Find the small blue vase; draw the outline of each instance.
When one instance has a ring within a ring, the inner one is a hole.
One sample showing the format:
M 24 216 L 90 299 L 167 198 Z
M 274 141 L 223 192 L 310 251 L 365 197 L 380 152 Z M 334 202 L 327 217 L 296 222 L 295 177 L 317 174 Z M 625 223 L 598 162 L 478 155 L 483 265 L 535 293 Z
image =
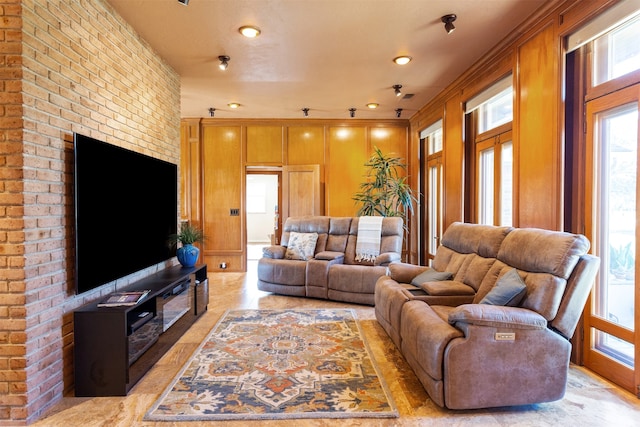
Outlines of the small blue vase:
M 177 249 L 176 255 L 180 264 L 184 267 L 193 267 L 196 263 L 199 256 L 200 249 L 190 244 L 186 244 L 181 247 Z

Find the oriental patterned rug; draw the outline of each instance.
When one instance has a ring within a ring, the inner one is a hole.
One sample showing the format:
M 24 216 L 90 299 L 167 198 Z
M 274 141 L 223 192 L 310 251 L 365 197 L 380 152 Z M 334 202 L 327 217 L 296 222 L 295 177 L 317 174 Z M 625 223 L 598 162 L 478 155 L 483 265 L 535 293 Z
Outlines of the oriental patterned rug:
M 145 420 L 164 421 L 185 421 L 316 418 L 396 417 L 398 413 L 372 358 L 353 311 L 348 309 L 328 309 L 324 310 L 233 310 L 226 313 L 195 352 L 182 370 L 145 415 Z

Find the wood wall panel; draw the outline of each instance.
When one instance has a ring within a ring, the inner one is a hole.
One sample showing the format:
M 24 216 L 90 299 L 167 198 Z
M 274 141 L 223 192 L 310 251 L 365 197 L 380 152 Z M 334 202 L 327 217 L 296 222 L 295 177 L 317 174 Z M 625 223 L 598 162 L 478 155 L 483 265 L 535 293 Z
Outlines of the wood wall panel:
M 203 180 L 203 229 L 206 239 L 203 245 L 203 256 L 217 255 L 221 252 L 237 251 L 240 255 L 244 252 L 243 193 L 244 170 L 242 160 L 241 126 L 203 126 L 203 153 L 202 158 Z M 238 216 L 231 213 L 232 209 L 238 209 Z M 210 269 L 215 270 L 218 265 L 212 265 Z
M 443 203 L 443 225 L 444 231 L 452 222 L 464 220 L 464 200 L 465 194 L 464 181 L 465 163 L 464 159 L 465 153 L 462 120 L 464 116 L 462 104 L 461 94 L 458 93 L 453 95 L 446 101 L 445 108 L 445 117 L 443 123 L 444 152 L 443 153 L 444 185 L 446 189 L 444 192 Z
M 551 229 L 560 229 L 562 216 L 561 203 L 561 161 L 558 125 L 558 107 L 560 84 L 558 80 L 557 61 L 559 55 L 553 26 L 549 25 L 519 46 L 518 53 L 518 74 L 516 95 L 517 115 L 514 124 L 515 153 L 519 170 L 514 171 L 516 179 L 516 225 L 523 227 L 537 227 Z
M 364 165 L 368 159 L 368 153 L 366 135 L 366 127 L 331 127 L 329 131 L 328 144 L 328 162 L 326 166 L 327 191 L 326 214 L 330 216 L 356 216 L 357 208 L 352 198 L 355 193 L 359 191 L 359 187 L 364 178 L 365 172 Z
M 324 139 L 325 141 L 325 130 L 324 126 L 291 126 L 287 128 L 287 165 L 301 165 L 316 164 L 321 165 L 321 177 L 324 164 L 325 148 Z
M 201 179 L 200 156 L 200 126 L 199 119 L 186 119 L 181 122 L 180 183 L 180 217 L 181 221 L 188 221 L 200 227 L 202 226 L 201 221 L 200 191 Z
M 370 146 L 369 153 L 372 154 L 375 147 L 379 148 L 383 154 L 401 157 L 404 161 L 404 163 L 408 163 L 407 157 L 408 139 L 408 129 L 405 127 L 400 128 L 396 127 L 372 127 L 370 130 Z
M 247 126 L 246 131 L 247 136 L 246 145 L 246 161 L 248 165 L 283 165 L 283 126 L 265 126 Z

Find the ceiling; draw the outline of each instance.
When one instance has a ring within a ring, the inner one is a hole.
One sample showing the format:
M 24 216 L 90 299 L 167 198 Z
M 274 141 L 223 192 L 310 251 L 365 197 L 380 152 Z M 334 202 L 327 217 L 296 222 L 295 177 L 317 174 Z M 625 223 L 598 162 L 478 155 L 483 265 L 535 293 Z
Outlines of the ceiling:
M 215 118 L 303 118 L 302 108 L 309 108 L 309 118 L 336 119 L 349 118 L 349 108 L 356 108 L 355 117 L 369 119 L 396 119 L 396 109 L 402 108 L 401 118 L 409 118 L 539 8 L 550 0 L 192 0 L 186 6 L 175 0 L 106 0 L 181 76 L 181 117 L 209 117 L 209 108 L 215 108 Z M 241 36 L 237 29 L 244 25 L 255 25 L 261 29 L 261 35 L 253 40 Z M 440 16 L 456 13 L 455 31 L 447 35 Z M 409 55 L 414 59 L 405 66 L 396 65 L 391 59 L 401 55 Z M 229 67 L 224 72 L 219 69 L 218 55 L 230 55 Z M 402 96 L 395 96 L 392 85 L 402 84 Z M 380 104 L 374 111 L 365 107 L 370 101 Z M 232 101 L 242 105 L 234 110 L 226 105 Z

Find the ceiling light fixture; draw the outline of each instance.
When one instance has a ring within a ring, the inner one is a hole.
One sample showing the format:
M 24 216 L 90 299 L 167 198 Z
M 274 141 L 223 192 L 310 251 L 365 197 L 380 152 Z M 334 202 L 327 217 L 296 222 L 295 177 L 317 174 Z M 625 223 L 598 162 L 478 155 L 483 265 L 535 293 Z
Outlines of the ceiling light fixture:
M 215 111 L 216 109 L 212 107 L 211 106 L 208 110 L 210 117 L 214 117 Z
M 350 116 L 351 118 L 355 117 L 356 108 L 349 108 Z
M 374 102 L 366 104 L 366 106 L 370 109 L 375 109 L 380 105 L 377 103 L 372 103 Z
M 226 70 L 228 66 L 228 60 L 229 62 L 231 58 L 229 56 L 225 55 L 221 55 L 217 58 L 221 61 L 219 65 L 220 70 Z
M 302 108 L 303 113 L 304 117 L 308 117 L 310 108 L 304 107 L 306 108 Z
M 458 17 L 454 14 L 449 14 L 441 17 L 442 22 L 445 24 L 444 27 L 447 34 L 451 34 L 455 29 L 455 27 L 453 23 L 456 19 Z
M 232 102 L 228 104 L 229 107 L 233 109 L 236 109 L 240 107 L 240 104 L 235 102 Z
M 186 6 L 189 4 L 189 0 L 178 0 L 178 2 Z
M 257 27 L 251 26 L 243 26 L 239 28 L 239 32 L 244 36 L 248 38 L 255 38 L 261 34 L 261 30 Z
M 409 63 L 412 59 L 412 57 L 410 56 L 399 56 L 395 58 L 394 57 L 393 62 L 399 65 L 404 65 Z
M 399 118 L 400 118 L 403 110 L 402 108 L 398 108 L 394 111 L 396 112 L 396 117 Z
M 401 90 L 402 86 L 401 84 L 395 84 L 397 85 L 393 85 L 392 87 L 394 90 L 395 95 L 398 97 L 400 97 L 402 94 Z

